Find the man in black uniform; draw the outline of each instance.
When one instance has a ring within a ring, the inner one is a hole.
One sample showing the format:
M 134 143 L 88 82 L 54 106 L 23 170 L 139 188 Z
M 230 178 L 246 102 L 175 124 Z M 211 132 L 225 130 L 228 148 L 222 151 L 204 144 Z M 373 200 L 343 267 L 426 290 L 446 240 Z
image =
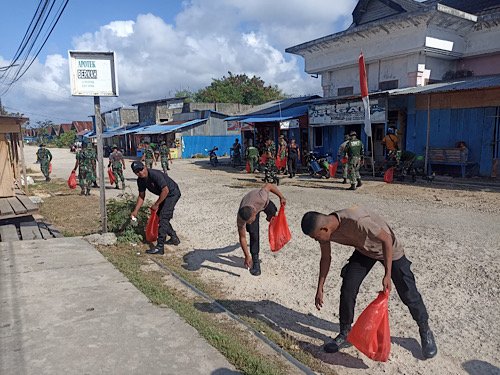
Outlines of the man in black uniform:
M 146 251 L 146 253 L 153 254 L 164 254 L 164 244 L 177 246 L 180 242 L 170 222 L 173 217 L 174 208 L 181 195 L 178 185 L 169 177 L 159 170 L 147 169 L 141 161 L 134 161 L 131 166 L 132 170 L 138 177 L 137 181 L 139 193 L 135 209 L 131 214 L 131 218 L 136 217 L 140 208 L 144 202 L 146 189 L 154 194 L 159 196 L 157 200 L 151 208 L 156 211 L 159 218 L 159 226 L 157 244 L 153 249 Z M 171 236 L 169 240 L 165 242 L 167 235 Z
M 294 139 L 291 139 L 290 143 L 291 142 L 288 146 L 288 170 L 290 174 L 289 178 L 291 178 L 295 177 L 297 169 L 297 162 L 300 161 L 300 151 L 298 145 L 296 144 Z

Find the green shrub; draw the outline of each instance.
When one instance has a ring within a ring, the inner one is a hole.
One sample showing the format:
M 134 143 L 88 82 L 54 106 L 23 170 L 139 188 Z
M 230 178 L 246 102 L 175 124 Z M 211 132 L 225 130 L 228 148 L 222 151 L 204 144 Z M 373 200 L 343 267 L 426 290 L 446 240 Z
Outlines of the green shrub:
M 153 203 L 149 201 L 146 201 L 139 211 L 135 222 L 130 219 L 130 214 L 134 211 L 137 199 L 137 196 L 128 194 L 124 194 L 123 198 L 119 199 L 110 199 L 107 204 L 108 230 L 115 233 L 119 242 L 127 242 L 136 243 L 140 241 L 144 238 L 145 230 L 150 213 L 149 208 Z

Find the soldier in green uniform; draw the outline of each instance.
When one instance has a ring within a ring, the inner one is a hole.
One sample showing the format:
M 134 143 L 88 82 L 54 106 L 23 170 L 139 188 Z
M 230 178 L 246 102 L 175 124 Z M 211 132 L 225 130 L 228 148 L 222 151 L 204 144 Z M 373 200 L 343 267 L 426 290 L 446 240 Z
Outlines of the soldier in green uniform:
M 241 163 L 241 145 L 238 138 L 236 138 L 232 148 L 232 152 L 233 161 L 232 159 L 233 167 L 239 166 Z
M 349 141 L 349 135 L 347 134 L 345 134 L 344 138 L 344 142 L 340 145 L 337 156 L 337 159 L 344 157 L 345 151 L 346 146 Z M 342 183 L 345 184 L 347 183 L 347 164 L 343 164 L 343 170 L 342 175 L 343 179 Z
M 122 190 L 126 189 L 125 188 L 125 183 L 123 173 L 124 168 L 125 170 L 125 164 L 123 155 L 121 151 L 119 151 L 117 146 L 113 144 L 112 149 L 114 151 L 110 154 L 109 159 L 108 168 L 111 167 L 113 174 L 115 178 L 115 189 L 119 189 L 118 179 L 120 179 L 122 183 Z
M 166 175 L 168 175 L 167 171 L 170 170 L 169 166 L 169 162 L 171 162 L 170 150 L 166 144 L 166 142 L 162 141 L 159 149 L 159 153 L 161 162 L 161 164 L 163 171 Z
M 47 182 L 50 181 L 50 163 L 52 159 L 52 155 L 50 151 L 49 150 L 45 148 L 45 144 L 40 144 L 40 148 L 37 152 L 37 156 L 38 160 L 39 161 L 41 166 L 41 170 L 46 179 Z
M 95 156 L 93 151 L 87 147 L 87 143 L 82 143 L 82 147 L 81 151 L 76 154 L 76 162 L 73 171 L 74 173 L 79 166 L 79 182 L 81 189 L 81 195 L 90 196 L 90 191 L 92 184 L 95 180 L 95 177 L 92 169 L 93 161 L 95 164 Z
M 357 134 L 354 130 L 349 133 L 350 139 L 346 146 L 344 151 L 348 158 L 347 167 L 347 174 L 350 181 L 351 185 L 347 190 L 356 190 L 356 188 L 361 186 L 362 184 L 359 172 L 360 167 L 364 162 L 364 148 L 363 144 L 361 140 L 357 139 Z
M 153 149 L 148 141 L 145 141 L 144 144 L 143 154 L 141 160 L 146 166 L 146 168 L 151 169 L 153 165 L 153 161 L 154 162 L 156 166 L 156 160 Z
M 286 159 L 287 157 L 287 143 L 284 138 L 284 135 L 280 135 L 278 143 L 278 155 L 281 160 Z M 283 168 L 283 173 L 287 175 L 287 164 L 285 160 L 284 165 L 284 167 L 279 169 L 278 168 L 278 173 L 281 173 Z
M 256 163 L 258 163 L 259 155 L 258 149 L 256 147 L 250 146 L 246 148 L 246 158 L 249 164 L 251 173 L 254 173 Z
M 92 162 L 93 182 L 93 183 L 92 187 L 97 188 L 99 188 L 96 181 L 97 179 L 96 165 L 97 159 L 97 144 L 94 144 L 92 148 L 89 148 L 89 151 L 91 154 L 93 162 Z
M 404 180 L 404 178 L 408 173 L 412 167 L 416 159 L 416 154 L 410 151 L 406 150 L 399 150 L 395 151 L 389 151 L 389 157 L 395 159 L 397 168 L 400 172 L 400 180 Z
M 276 150 L 275 143 L 271 139 L 267 139 L 265 145 L 264 153 L 267 155 L 265 166 L 265 175 L 264 182 L 276 182 L 277 185 L 279 185 L 279 179 L 276 175 L 276 170 L 277 172 L 275 161 L 276 154 Z

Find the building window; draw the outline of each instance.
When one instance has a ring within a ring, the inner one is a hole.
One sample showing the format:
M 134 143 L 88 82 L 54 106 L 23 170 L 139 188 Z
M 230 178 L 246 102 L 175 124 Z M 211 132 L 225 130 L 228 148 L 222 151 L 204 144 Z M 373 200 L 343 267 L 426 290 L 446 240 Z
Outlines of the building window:
M 385 91 L 386 90 L 397 89 L 398 87 L 398 80 L 392 80 L 390 81 L 385 81 L 379 82 L 379 90 Z
M 314 146 L 317 147 L 321 147 L 323 146 L 322 142 L 323 138 L 323 127 L 315 127 L 314 130 Z
M 338 88 L 338 96 L 354 95 L 353 94 L 353 86 L 349 86 L 351 87 L 346 87 Z

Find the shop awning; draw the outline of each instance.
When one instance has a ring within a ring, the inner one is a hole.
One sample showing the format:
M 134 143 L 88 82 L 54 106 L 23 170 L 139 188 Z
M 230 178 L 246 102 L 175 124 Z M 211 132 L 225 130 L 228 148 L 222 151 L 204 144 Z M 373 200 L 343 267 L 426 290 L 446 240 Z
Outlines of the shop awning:
M 137 133 L 141 135 L 160 134 L 165 134 L 197 124 L 208 120 L 208 118 L 203 119 L 197 119 L 185 122 L 181 124 L 168 125 L 168 123 L 161 125 L 155 125 L 148 127 L 141 131 Z

